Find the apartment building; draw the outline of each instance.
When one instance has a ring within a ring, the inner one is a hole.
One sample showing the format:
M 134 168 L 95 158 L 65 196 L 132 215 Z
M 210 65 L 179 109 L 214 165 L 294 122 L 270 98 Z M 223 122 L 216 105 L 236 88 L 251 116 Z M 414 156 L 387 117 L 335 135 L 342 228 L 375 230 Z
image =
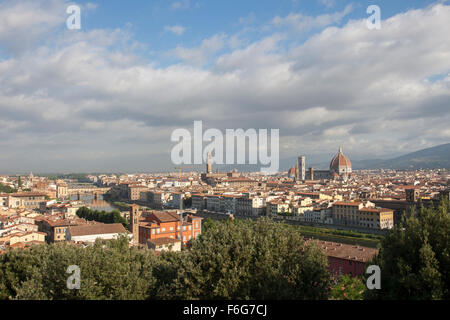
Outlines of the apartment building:
M 394 226 L 394 214 L 393 210 L 384 208 L 360 208 L 359 223 L 360 226 L 369 228 L 374 229 L 392 229 Z
M 42 232 L 34 231 L 25 231 L 19 230 L 17 229 L 8 234 L 2 235 L 0 238 L 0 242 L 4 243 L 9 246 L 12 246 L 20 244 L 37 243 L 45 243 L 45 238 L 46 234 Z
M 148 213 L 147 217 L 143 218 L 139 221 L 139 244 L 148 244 L 148 241 L 161 238 L 178 239 L 182 236 L 183 245 L 186 245 L 189 241 L 198 237 L 201 233 L 201 224 L 202 218 L 190 215 L 183 218 L 183 222 L 181 226 L 179 213 L 171 211 L 152 211 Z
M 46 234 L 46 241 L 50 243 L 66 241 L 66 231 L 69 226 L 85 225 L 89 223 L 84 219 L 78 218 L 71 218 L 65 219 L 61 216 L 48 216 L 36 218 L 36 224 L 38 225 L 39 231 Z M 94 221 L 90 221 L 89 224 L 94 224 L 99 223 Z
M 298 216 L 303 217 L 306 212 L 313 211 L 313 209 L 314 209 L 312 205 L 302 206 L 300 206 L 296 204 L 292 206 L 292 213 L 294 216 Z
M 206 209 L 209 211 L 222 212 L 224 207 L 222 197 L 218 195 L 207 195 L 206 198 Z
M 206 207 L 206 195 L 202 194 L 193 194 L 191 195 L 192 201 L 192 207 L 193 209 L 204 210 Z
M 60 199 L 63 199 L 67 197 L 68 195 L 68 187 L 67 183 L 61 181 L 56 184 L 56 197 Z
M 236 213 L 237 215 L 248 216 L 257 216 L 264 215 L 265 211 L 265 203 L 264 198 L 258 197 L 254 197 L 242 196 L 237 198 L 236 203 Z
M 266 214 L 269 215 L 283 215 L 290 214 L 291 212 L 289 204 L 281 201 L 279 200 L 272 200 L 274 201 L 267 202 L 266 205 Z
M 180 207 L 180 203 L 182 203 L 185 198 L 185 194 L 182 192 L 171 192 L 171 194 L 170 201 L 166 204 L 170 207 L 172 208 L 183 209 Z
M 333 223 L 339 225 L 359 226 L 359 210 L 363 208 L 364 206 L 363 202 L 336 202 L 333 204 L 332 211 Z
M 353 227 L 360 227 L 374 229 L 391 229 L 394 225 L 394 214 L 393 210 L 384 208 L 375 208 L 374 205 L 369 202 L 366 206 L 361 202 L 334 202 L 332 209 L 332 215 L 334 224 L 343 225 Z
M 25 192 L 23 193 L 13 193 L 8 195 L 8 208 L 19 208 L 36 209 L 40 209 L 40 203 L 45 201 L 46 193 L 30 192 Z
M 147 189 L 147 187 L 146 186 L 138 185 L 129 185 L 128 188 L 128 199 L 132 201 L 136 201 L 141 199 L 141 192 L 145 192 Z
M 223 203 L 223 212 L 227 213 L 236 214 L 237 206 L 237 202 L 238 196 L 230 195 L 222 195 Z
M 181 240 L 164 237 L 165 238 L 158 238 L 150 240 L 147 240 L 147 245 L 149 249 L 153 249 L 157 252 L 164 251 L 175 251 L 173 252 L 181 251 Z

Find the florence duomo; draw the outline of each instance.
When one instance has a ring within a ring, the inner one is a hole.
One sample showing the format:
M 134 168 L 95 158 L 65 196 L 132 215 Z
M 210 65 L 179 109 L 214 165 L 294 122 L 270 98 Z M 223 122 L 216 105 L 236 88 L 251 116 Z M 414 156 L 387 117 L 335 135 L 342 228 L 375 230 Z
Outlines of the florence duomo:
M 293 177 L 295 181 L 315 180 L 326 179 L 346 181 L 352 176 L 352 167 L 350 159 L 343 153 L 342 147 L 339 147 L 338 153 L 333 157 L 330 163 L 329 170 L 316 170 L 311 167 L 306 171 L 306 156 L 299 156 L 298 161 L 295 167 L 289 170 L 289 176 Z

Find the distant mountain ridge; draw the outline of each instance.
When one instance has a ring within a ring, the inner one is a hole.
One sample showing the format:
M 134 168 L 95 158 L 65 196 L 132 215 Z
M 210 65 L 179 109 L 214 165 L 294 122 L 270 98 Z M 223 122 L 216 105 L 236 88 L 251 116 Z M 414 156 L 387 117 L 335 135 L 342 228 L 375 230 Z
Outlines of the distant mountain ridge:
M 389 169 L 427 169 L 450 168 L 450 143 L 448 143 L 413 152 L 402 156 L 387 160 L 368 160 L 355 162 L 354 169 L 378 169 L 382 168 Z

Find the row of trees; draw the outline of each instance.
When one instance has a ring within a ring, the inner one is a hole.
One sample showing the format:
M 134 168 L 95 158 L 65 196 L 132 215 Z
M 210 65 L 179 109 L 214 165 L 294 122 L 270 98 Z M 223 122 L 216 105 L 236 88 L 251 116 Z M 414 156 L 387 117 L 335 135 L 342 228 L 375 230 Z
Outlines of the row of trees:
M 167 252 L 156 257 L 151 250 L 129 247 L 126 238 L 105 242 L 98 241 L 95 245 L 83 248 L 68 244 L 57 244 L 34 246 L 24 250 L 12 250 L 0 257 L 0 298 L 5 299 L 327 299 L 332 282 L 328 270 L 327 259 L 321 250 L 312 245 L 306 245 L 300 235 L 293 230 L 287 230 L 283 225 L 263 219 L 256 222 L 244 221 L 213 223 L 199 238 L 194 241 L 191 249 L 180 252 Z M 66 272 L 69 265 L 78 265 L 81 271 L 81 286 L 79 290 L 67 290 L 66 281 L 69 276 Z
M 94 210 L 92 210 L 86 207 L 82 207 L 76 211 L 77 217 L 83 218 L 90 221 L 94 221 L 106 223 L 122 223 L 126 227 L 128 226 L 128 222 L 125 218 L 121 216 L 120 212 L 118 210 L 114 210 L 110 212 Z
M 327 258 L 323 252 L 313 244 L 306 245 L 298 229 L 292 226 L 262 218 L 257 221 L 244 220 L 226 221 L 205 221 L 202 235 L 193 241 L 191 249 L 180 252 L 168 252 L 155 256 L 151 250 L 129 247 L 126 237 L 107 242 L 98 241 L 95 245 L 83 248 L 68 244 L 56 244 L 36 246 L 23 250 L 11 250 L 0 257 L 0 298 L 7 299 L 363 299 L 449 299 L 450 246 L 449 233 L 450 229 L 449 204 L 446 200 L 438 208 L 420 209 L 418 218 L 409 218 L 399 227 L 390 232 L 382 241 L 379 255 L 370 264 L 378 264 L 381 269 L 381 290 L 366 290 L 365 279 L 342 277 L 338 282 L 334 281 L 329 271 Z M 77 290 L 67 290 L 66 281 L 69 276 L 66 272 L 68 265 L 78 265 L 81 270 L 81 288 Z

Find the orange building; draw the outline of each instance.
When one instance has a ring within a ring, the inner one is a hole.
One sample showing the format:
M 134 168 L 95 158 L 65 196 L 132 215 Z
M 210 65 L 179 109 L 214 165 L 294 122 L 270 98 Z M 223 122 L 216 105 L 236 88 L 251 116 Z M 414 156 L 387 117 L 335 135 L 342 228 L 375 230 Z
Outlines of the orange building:
M 201 222 L 202 218 L 190 215 L 183 218 L 182 227 L 181 226 L 179 214 L 169 211 L 150 211 L 147 217 L 140 219 L 139 226 L 139 244 L 147 244 L 147 241 L 162 238 L 179 239 L 182 234 L 183 245 L 186 245 L 189 241 L 198 237 L 201 233 Z

